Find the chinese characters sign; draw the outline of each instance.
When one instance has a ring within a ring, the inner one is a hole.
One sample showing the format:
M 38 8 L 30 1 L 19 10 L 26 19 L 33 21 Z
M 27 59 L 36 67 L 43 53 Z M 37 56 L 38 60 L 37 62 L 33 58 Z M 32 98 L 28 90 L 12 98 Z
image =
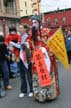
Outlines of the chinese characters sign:
M 42 49 L 39 49 L 35 51 L 34 50 L 33 57 L 35 64 L 37 73 L 40 83 L 40 85 L 41 87 L 50 86 L 52 83 L 51 77 L 47 69 L 44 59 L 44 55 L 41 50 Z
M 65 46 L 64 39 L 61 29 L 60 27 L 52 36 L 47 43 L 47 44 L 49 47 L 57 57 L 66 68 L 69 69 L 69 67 L 67 55 Z

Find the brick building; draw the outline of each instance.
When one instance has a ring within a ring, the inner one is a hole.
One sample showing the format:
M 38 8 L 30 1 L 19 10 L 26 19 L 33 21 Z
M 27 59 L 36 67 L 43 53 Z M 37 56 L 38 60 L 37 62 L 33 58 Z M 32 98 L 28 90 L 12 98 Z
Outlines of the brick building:
M 62 29 L 71 29 L 71 8 L 67 9 L 66 9 L 54 11 L 45 13 L 44 13 L 43 17 L 44 15 L 44 21 L 43 25 L 49 28 L 56 29 L 61 26 L 64 28 Z M 24 17 L 21 17 L 21 23 L 26 23 L 31 24 L 28 16 Z

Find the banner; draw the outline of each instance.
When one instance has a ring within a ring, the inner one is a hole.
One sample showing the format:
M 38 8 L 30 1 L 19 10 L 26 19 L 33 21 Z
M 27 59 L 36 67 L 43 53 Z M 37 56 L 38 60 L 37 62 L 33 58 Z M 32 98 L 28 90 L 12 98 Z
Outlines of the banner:
M 47 69 L 44 59 L 44 55 L 41 50 L 42 49 L 39 49 L 35 51 L 34 50 L 33 57 L 35 64 L 37 73 L 40 83 L 40 85 L 41 87 L 50 86 L 52 83 L 51 77 Z
M 48 41 L 47 44 L 48 46 L 56 56 L 61 62 L 67 70 L 68 68 L 69 70 L 69 66 L 67 54 L 65 45 L 64 40 L 63 34 L 61 28 L 59 28 L 52 36 Z

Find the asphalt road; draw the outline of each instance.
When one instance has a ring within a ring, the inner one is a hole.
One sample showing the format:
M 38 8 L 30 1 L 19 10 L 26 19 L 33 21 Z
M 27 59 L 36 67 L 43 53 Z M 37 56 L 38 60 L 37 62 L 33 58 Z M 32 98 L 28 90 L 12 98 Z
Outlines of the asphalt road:
M 61 95 L 55 100 L 51 102 L 40 103 L 31 98 L 30 98 L 27 96 L 23 97 L 25 98 L 20 99 L 18 96 L 20 92 L 19 87 L 20 89 L 20 80 L 19 78 L 13 79 L 11 79 L 11 85 L 13 86 L 13 90 L 9 91 L 7 91 L 7 93 L 6 97 L 2 98 L 0 98 L 0 108 L 71 108 L 71 64 L 70 66 L 70 70 L 68 73 L 63 66 L 59 63 L 58 62 L 59 75 L 59 79 L 60 89 Z

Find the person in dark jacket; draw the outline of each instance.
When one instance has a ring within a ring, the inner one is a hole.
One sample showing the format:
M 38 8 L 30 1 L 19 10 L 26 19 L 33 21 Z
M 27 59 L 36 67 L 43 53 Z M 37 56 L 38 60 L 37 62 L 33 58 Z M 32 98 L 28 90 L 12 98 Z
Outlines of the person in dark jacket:
M 70 31 L 69 29 L 68 34 L 66 37 L 66 46 L 68 58 L 68 59 L 70 65 L 71 57 L 71 29 Z
M 11 85 L 9 85 L 9 72 L 7 63 L 7 59 L 9 59 L 9 57 L 7 49 L 5 44 L 4 43 L 4 36 L 0 35 L 0 68 L 3 74 L 3 78 L 4 84 L 5 89 L 9 89 L 8 90 L 12 89 Z

